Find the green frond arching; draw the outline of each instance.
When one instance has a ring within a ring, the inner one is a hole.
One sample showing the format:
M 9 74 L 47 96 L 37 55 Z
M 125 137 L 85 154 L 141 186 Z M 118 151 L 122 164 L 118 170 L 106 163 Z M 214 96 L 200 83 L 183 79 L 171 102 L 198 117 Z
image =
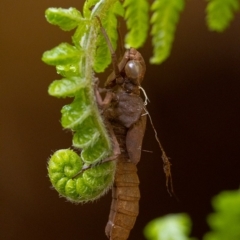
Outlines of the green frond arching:
M 185 4 L 184 0 L 155 0 L 152 5 L 151 9 L 153 13 L 151 20 L 152 27 L 151 31 L 153 47 L 153 57 L 150 59 L 151 63 L 155 63 L 158 64 L 162 62 L 169 56 L 174 38 L 177 23 L 178 23 L 180 13 L 183 9 Z
M 125 40 L 127 47 L 131 47 L 138 48 L 142 46 L 145 42 L 147 37 L 149 25 L 149 2 L 146 0 L 138 0 L 137 2 L 134 0 L 125 0 L 124 2 L 124 6 L 126 9 L 125 17 L 124 17 L 126 21 L 127 27 L 129 31 L 125 39 Z
M 210 30 L 220 32 L 224 31 L 229 25 L 234 16 L 234 11 L 237 11 L 239 8 L 239 0 L 208 0 L 208 4 L 206 10 L 207 15 L 206 20 L 207 20 L 207 24 Z
M 94 90 L 95 78 L 93 74 L 93 65 L 97 58 L 96 53 L 98 47 L 105 43 L 105 39 L 99 33 L 99 24 L 95 16 L 100 18 L 109 35 L 112 42 L 116 42 L 117 38 L 116 29 L 117 25 L 116 20 L 116 13 L 123 14 L 123 11 L 119 11 L 122 5 L 116 0 L 107 0 L 93 1 L 86 1 L 84 6 L 83 17 L 80 12 L 73 8 L 68 9 L 56 8 L 51 8 L 46 11 L 46 17 L 48 21 L 66 31 L 77 28 L 72 38 L 73 44 L 63 43 L 56 47 L 44 53 L 42 59 L 47 64 L 56 66 L 57 72 L 64 77 L 59 80 L 55 80 L 49 87 L 49 94 L 56 97 L 73 97 L 75 101 L 63 107 L 61 111 L 62 115 L 61 122 L 62 126 L 74 132 L 73 141 L 73 147 L 82 149 L 80 156 L 72 150 L 68 149 L 63 149 L 55 152 L 49 161 L 48 168 L 50 179 L 53 185 L 59 193 L 72 201 L 79 202 L 85 202 L 89 200 L 93 200 L 103 195 L 111 186 L 113 182 L 115 170 L 115 161 L 100 164 L 100 161 L 106 158 L 112 154 L 112 148 L 111 141 L 95 101 Z M 75 178 L 73 177 L 81 171 L 83 165 L 92 166 Z M 108 48 L 101 51 L 102 55 L 106 56 Z M 104 63 L 101 67 L 103 71 L 108 66 Z M 118 11 L 110 11 L 111 6 L 118 9 Z M 71 171 L 69 170 L 76 165 L 77 170 Z

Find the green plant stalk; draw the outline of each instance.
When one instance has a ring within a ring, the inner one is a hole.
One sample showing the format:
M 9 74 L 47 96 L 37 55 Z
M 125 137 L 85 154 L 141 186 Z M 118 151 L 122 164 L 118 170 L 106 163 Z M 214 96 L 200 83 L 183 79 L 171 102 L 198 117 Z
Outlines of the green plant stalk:
M 86 87 L 85 91 L 86 95 L 90 100 L 89 102 L 91 106 L 93 119 L 96 126 L 100 131 L 100 133 L 107 142 L 107 146 L 106 146 L 108 154 L 111 154 L 111 142 L 99 112 L 98 107 L 95 100 L 94 89 L 94 85 L 93 72 L 92 68 L 97 45 L 97 37 L 99 30 L 99 25 L 97 21 L 96 16 L 103 20 L 105 14 L 110 8 L 118 0 L 102 0 L 97 3 L 93 9 L 91 13 L 90 19 L 91 25 L 86 35 L 85 33 L 82 49 L 86 50 L 83 55 L 81 63 L 85 63 L 80 66 L 81 72 L 85 77 Z M 102 156 L 107 158 L 107 153 Z

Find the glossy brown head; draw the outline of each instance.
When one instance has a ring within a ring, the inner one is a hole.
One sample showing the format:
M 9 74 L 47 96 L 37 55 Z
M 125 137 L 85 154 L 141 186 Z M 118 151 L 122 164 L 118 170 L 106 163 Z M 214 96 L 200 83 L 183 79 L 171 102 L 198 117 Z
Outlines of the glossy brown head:
M 146 70 L 146 66 L 143 58 L 139 52 L 135 49 L 131 48 L 127 50 L 126 51 L 123 58 L 118 65 L 119 73 L 120 74 L 116 75 L 115 71 L 112 72 L 105 83 L 105 87 L 108 88 L 112 88 L 117 85 L 122 86 L 123 89 L 127 92 L 134 92 L 135 87 L 139 87 L 144 77 L 145 72 Z

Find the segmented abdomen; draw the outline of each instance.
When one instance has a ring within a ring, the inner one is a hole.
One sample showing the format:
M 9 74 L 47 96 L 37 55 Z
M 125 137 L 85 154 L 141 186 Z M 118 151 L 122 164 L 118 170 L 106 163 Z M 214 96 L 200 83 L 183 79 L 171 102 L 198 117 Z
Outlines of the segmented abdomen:
M 134 225 L 139 212 L 139 198 L 140 200 L 139 182 L 136 165 L 130 162 L 126 154 L 121 154 L 117 161 L 117 167 L 115 175 L 115 180 L 114 185 L 112 189 L 112 202 L 110 211 L 109 220 L 106 226 L 105 231 L 107 236 L 112 240 L 124 240 L 128 239 L 130 232 Z

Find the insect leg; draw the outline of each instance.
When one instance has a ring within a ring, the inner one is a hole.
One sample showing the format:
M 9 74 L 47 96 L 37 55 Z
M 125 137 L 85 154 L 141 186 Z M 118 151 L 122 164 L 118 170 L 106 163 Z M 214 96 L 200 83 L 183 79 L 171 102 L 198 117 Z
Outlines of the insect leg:
M 114 93 L 108 90 L 105 96 L 104 101 L 102 98 L 100 94 L 99 90 L 96 85 L 95 87 L 95 95 L 97 103 L 100 109 L 103 111 L 110 105 L 112 100 L 114 97 Z M 116 158 L 121 152 L 120 153 L 120 148 L 118 142 L 111 125 L 107 120 L 106 118 L 105 120 L 105 124 L 108 130 L 110 136 L 112 140 L 113 146 L 113 154 L 111 157 L 104 160 L 103 161 L 103 162 L 110 161 Z

